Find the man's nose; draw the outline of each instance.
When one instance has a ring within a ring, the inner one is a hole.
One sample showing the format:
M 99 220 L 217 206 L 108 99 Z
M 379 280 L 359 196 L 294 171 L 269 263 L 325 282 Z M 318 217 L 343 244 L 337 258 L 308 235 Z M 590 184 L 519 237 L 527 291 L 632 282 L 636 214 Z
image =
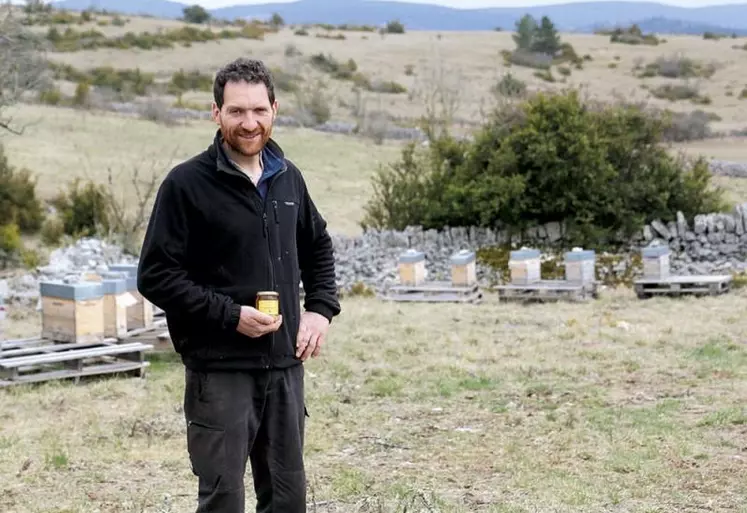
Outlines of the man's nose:
M 244 116 L 242 122 L 242 126 L 245 130 L 252 131 L 256 129 L 258 125 L 257 119 L 253 113 L 249 112 Z

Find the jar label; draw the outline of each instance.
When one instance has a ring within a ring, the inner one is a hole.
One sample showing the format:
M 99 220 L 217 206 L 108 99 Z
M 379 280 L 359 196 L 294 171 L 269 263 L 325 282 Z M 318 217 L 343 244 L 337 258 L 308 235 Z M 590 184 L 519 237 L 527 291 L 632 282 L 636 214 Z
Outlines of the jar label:
M 277 300 L 257 300 L 257 310 L 263 313 L 270 315 L 279 315 L 279 305 Z

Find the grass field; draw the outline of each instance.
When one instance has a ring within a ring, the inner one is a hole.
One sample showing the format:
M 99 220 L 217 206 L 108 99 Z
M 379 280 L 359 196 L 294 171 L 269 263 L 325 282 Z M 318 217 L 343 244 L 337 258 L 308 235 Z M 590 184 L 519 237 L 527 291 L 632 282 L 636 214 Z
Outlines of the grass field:
M 742 71 L 747 63 L 747 51 L 732 47 L 744 44 L 743 39 L 704 40 L 698 36 L 665 36 L 666 42 L 655 46 L 610 43 L 608 35 L 561 34 L 562 41 L 571 43 L 579 56 L 589 55 L 592 60 L 584 62 L 583 70 L 572 69 L 570 76 L 564 77 L 553 70 L 556 82 L 550 83 L 534 76 L 535 69 L 518 66 L 506 67 L 500 54 L 501 50 L 514 50 L 511 29 L 500 32 L 444 32 L 414 31 L 403 34 L 380 35 L 360 32 L 344 32 L 345 40 L 318 38 L 316 34 L 328 34 L 324 29 L 311 29 L 309 36 L 296 36 L 290 27 L 277 32 L 265 35 L 264 40 L 224 40 L 168 49 L 143 51 L 133 50 L 102 49 L 50 54 L 52 60 L 83 68 L 112 65 L 118 68 L 137 68 L 165 77 L 180 69 L 195 69 L 211 74 L 224 63 L 237 57 L 249 55 L 261 58 L 272 66 L 299 73 L 307 80 L 324 79 L 324 91 L 340 116 L 346 111 L 337 103 L 352 104 L 354 100 L 351 83 L 334 79 L 313 69 L 309 62 L 311 55 L 322 53 L 342 62 L 353 59 L 361 72 L 376 80 L 394 81 L 407 87 L 408 94 L 365 94 L 375 107 L 405 118 L 415 118 L 423 112 L 422 105 L 411 96 L 430 92 L 435 79 L 459 98 L 458 117 L 469 120 L 478 117 L 480 110 L 492 100 L 490 90 L 508 70 L 535 89 L 582 88 L 590 95 L 606 100 L 618 96 L 680 111 L 689 111 L 699 107 L 716 114 L 722 119 L 713 125 L 720 130 L 743 129 L 747 118 L 747 102 L 739 97 L 745 86 Z M 684 80 L 656 77 L 642 79 L 635 76 L 634 67 L 654 62 L 659 57 L 667 58 L 686 57 L 697 63 L 714 64 L 717 71 L 709 78 L 691 78 Z M 699 106 L 687 101 L 672 102 L 655 98 L 644 88 L 653 89 L 659 85 L 680 83 L 695 87 L 712 101 L 709 105 Z M 96 28 L 104 33 L 119 34 L 124 30 L 139 32 L 174 28 L 174 23 L 160 20 L 131 18 L 127 26 Z M 288 58 L 285 53 L 290 44 L 302 54 Z M 78 30 L 95 27 L 82 25 Z M 210 97 L 203 94 L 198 100 Z
M 165 127 L 149 121 L 125 117 L 109 113 L 78 111 L 72 109 L 25 105 L 12 113 L 16 122 L 27 126 L 23 136 L 8 135 L 2 138 L 11 164 L 30 169 L 38 178 L 37 189 L 42 198 L 50 198 L 75 177 L 105 182 L 110 169 L 117 184 L 122 186 L 126 198 L 132 208 L 136 207 L 131 179 L 134 168 L 140 168 L 140 178 L 145 179 L 154 172 L 162 176 L 174 165 L 207 148 L 212 142 L 217 126 L 209 121 L 197 121 L 174 127 Z M 370 187 L 369 178 L 379 164 L 388 162 L 396 158 L 401 147 L 399 143 L 373 145 L 366 140 L 303 129 L 275 127 L 274 135 L 290 159 L 300 166 L 315 200 L 329 221 L 330 229 L 340 233 L 357 233 L 363 206 L 369 196 Z
M 493 298 L 478 306 L 384 304 L 371 299 L 344 299 L 343 314 L 335 323 L 322 357 L 307 364 L 308 430 L 306 456 L 314 512 L 643 512 L 676 513 L 703 511 L 739 513 L 746 512 L 747 430 L 747 343 L 744 320 L 747 296 L 743 290 L 720 298 L 639 301 L 628 291 L 606 291 L 598 301 L 583 305 L 566 304 L 521 306 L 496 302 Z M 185 512 L 194 506 L 195 481 L 188 466 L 181 406 L 183 381 L 182 365 L 166 355 L 155 359 L 146 379 L 110 379 L 77 385 L 55 383 L 0 393 L 0 509 L 8 513 L 47 512 Z M 32 334 L 39 327 L 26 319 L 12 325 L 15 334 Z

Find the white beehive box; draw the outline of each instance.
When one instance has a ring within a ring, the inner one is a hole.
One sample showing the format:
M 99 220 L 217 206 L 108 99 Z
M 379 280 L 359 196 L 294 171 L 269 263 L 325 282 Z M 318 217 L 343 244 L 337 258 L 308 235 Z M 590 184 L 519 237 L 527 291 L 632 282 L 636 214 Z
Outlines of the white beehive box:
M 595 252 L 592 250 L 585 250 L 575 249 L 565 253 L 565 280 L 578 283 L 589 283 L 594 281 L 596 277 L 595 268 Z
M 661 245 L 648 247 L 642 249 L 643 270 L 643 277 L 646 279 L 665 279 L 669 277 L 670 273 L 670 263 L 669 261 L 670 251 L 668 246 Z
M 470 286 L 476 283 L 477 279 L 476 274 L 476 256 L 474 252 L 467 250 L 462 250 L 452 255 L 451 260 L 451 277 L 452 285 L 462 287 Z
M 104 296 L 102 283 L 85 281 L 71 284 L 60 282 L 40 282 L 40 288 L 42 319 L 42 337 L 57 342 L 84 343 L 101 342 L 104 338 Z
M 127 330 L 152 327 L 154 320 L 154 308 L 152 304 L 140 294 L 137 288 L 137 264 L 118 264 L 109 266 L 109 270 L 119 273 L 124 273 L 126 277 L 127 287 L 127 291 L 134 299 L 134 303 L 127 307 Z
M 541 272 L 540 268 L 541 260 L 541 254 L 539 250 L 531 249 L 512 250 L 510 254 L 509 266 L 512 283 L 522 285 L 535 283 L 541 280 Z
M 416 286 L 423 284 L 426 278 L 425 257 L 424 253 L 413 249 L 410 249 L 401 254 L 399 258 L 398 265 L 400 281 L 401 285 Z

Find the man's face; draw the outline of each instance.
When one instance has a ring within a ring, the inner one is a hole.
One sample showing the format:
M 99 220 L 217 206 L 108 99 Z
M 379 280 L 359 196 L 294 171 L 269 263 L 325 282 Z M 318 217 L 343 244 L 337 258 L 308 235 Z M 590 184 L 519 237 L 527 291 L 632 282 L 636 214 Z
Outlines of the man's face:
M 224 102 L 222 108 L 218 109 L 214 102 L 212 110 L 214 120 L 219 125 L 225 141 L 236 152 L 247 157 L 258 155 L 271 136 L 273 120 L 277 112 L 277 101 L 270 103 L 267 88 L 263 83 L 251 84 L 243 82 L 227 82 L 224 89 Z

